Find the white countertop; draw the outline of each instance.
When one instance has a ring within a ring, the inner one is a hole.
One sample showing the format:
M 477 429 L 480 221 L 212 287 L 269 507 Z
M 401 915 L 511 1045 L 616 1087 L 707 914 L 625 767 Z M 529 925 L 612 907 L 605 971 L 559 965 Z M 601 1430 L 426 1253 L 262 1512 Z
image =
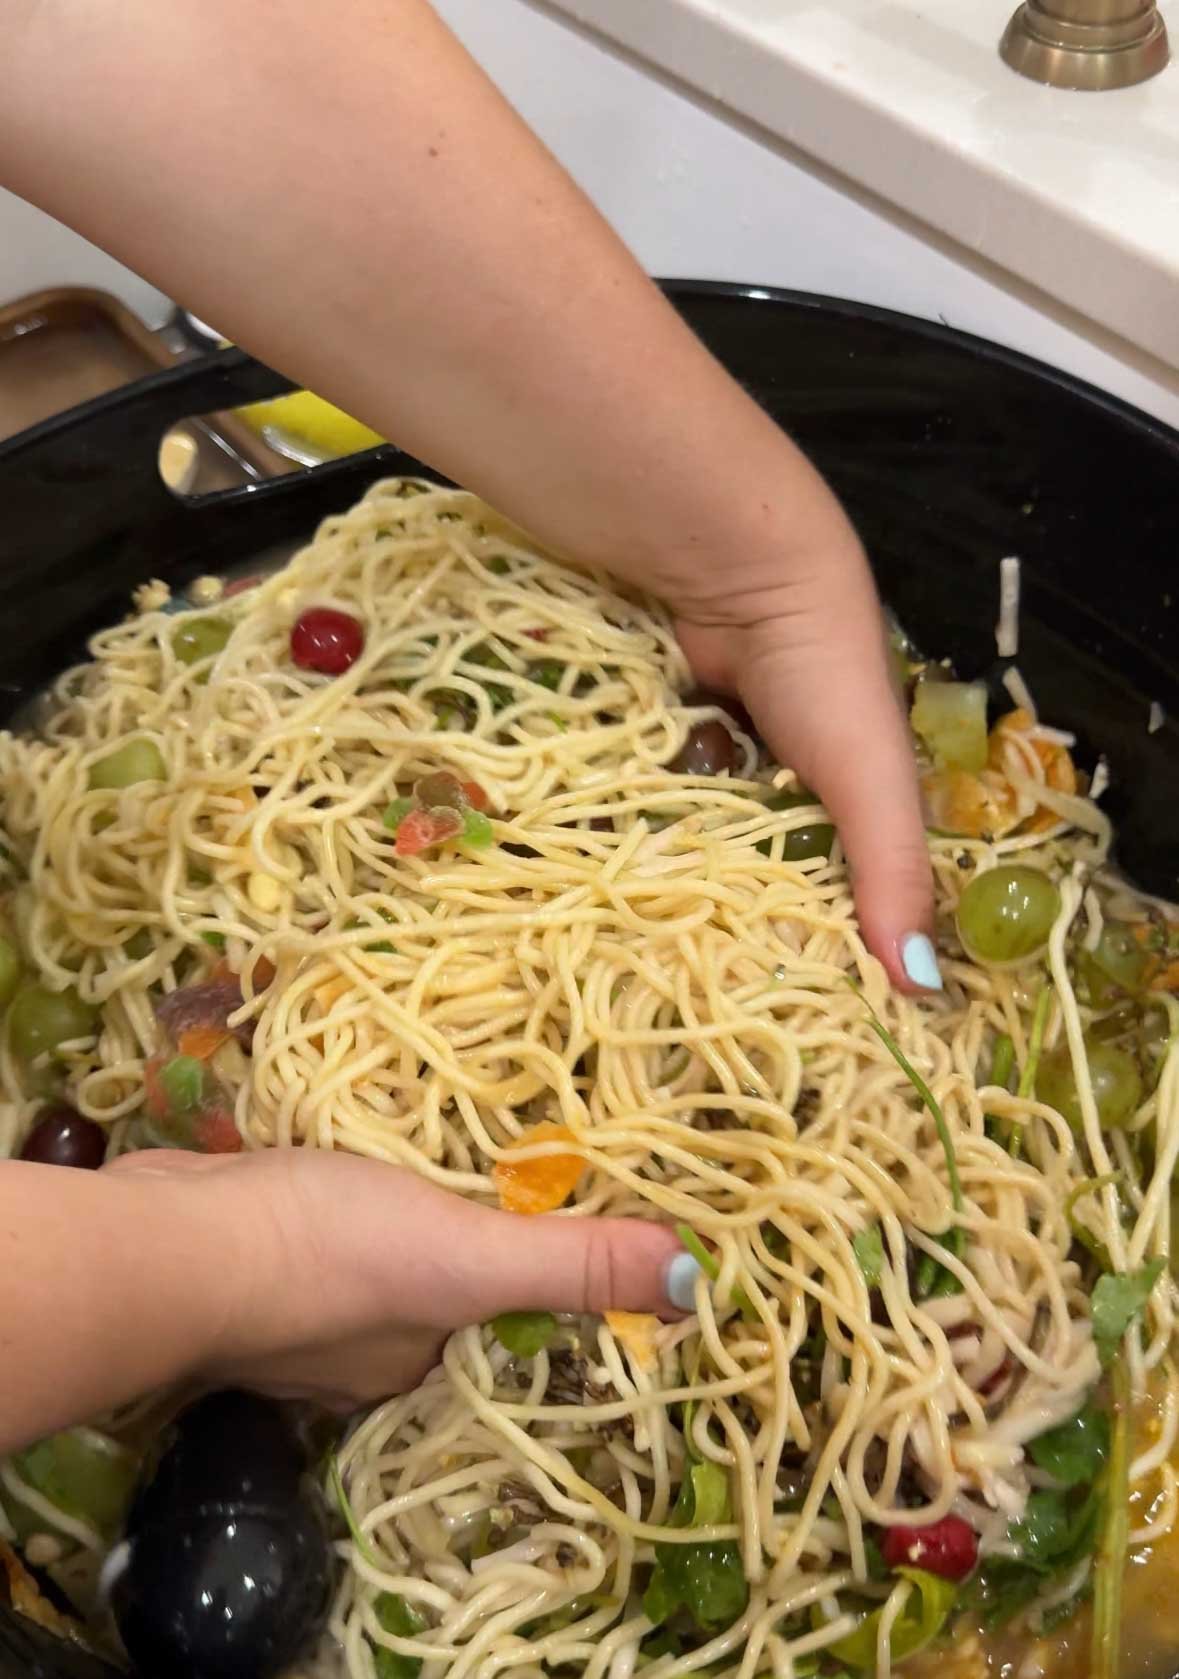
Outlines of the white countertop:
M 694 90 L 1025 282 L 1173 368 L 1179 367 L 1179 0 L 1163 4 L 1176 61 L 1151 83 L 1114 93 L 1065 92 L 1041 87 L 1008 70 L 996 50 L 1015 0 L 655 0 L 547 0 L 546 8 L 625 48 Z

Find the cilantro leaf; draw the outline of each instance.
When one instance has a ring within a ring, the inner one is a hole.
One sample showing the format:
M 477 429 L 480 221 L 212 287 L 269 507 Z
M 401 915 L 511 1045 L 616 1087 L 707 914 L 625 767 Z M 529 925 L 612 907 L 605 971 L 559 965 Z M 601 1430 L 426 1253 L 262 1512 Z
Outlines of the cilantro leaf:
M 1108 1455 L 1110 1439 L 1109 1415 L 1090 1400 L 1075 1416 L 1031 1440 L 1027 1449 L 1033 1462 L 1066 1488 L 1094 1482 Z
M 398 1594 L 386 1592 L 377 1597 L 374 1607 L 378 1622 L 385 1631 L 400 1637 L 413 1637 L 424 1630 L 426 1623 L 417 1610 Z M 372 1649 L 377 1679 L 417 1679 L 422 1667 L 422 1659 L 400 1653 L 382 1645 L 373 1644 Z
M 681 1608 L 687 1610 L 701 1630 L 720 1630 L 741 1616 L 748 1600 L 748 1587 L 738 1546 L 731 1540 L 690 1544 L 656 1543 L 656 1564 L 643 1598 L 643 1611 L 656 1627 Z M 674 1527 L 713 1526 L 730 1519 L 728 1478 L 719 1465 L 706 1461 L 693 1464 L 682 1480 L 669 1525 Z
M 1160 1255 L 1134 1272 L 1105 1275 L 1098 1280 L 1091 1299 L 1091 1318 L 1092 1332 L 1102 1364 L 1107 1365 L 1111 1362 L 1126 1331 L 1142 1310 L 1167 1262 Z

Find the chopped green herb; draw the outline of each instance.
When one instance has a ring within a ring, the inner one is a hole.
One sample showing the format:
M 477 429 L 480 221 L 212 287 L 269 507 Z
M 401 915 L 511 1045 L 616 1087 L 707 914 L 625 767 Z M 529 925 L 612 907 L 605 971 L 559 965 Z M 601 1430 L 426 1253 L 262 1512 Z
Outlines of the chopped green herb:
M 701 1267 L 710 1280 L 715 1281 L 719 1278 L 720 1268 L 715 1256 L 706 1248 L 698 1236 L 685 1223 L 675 1225 L 675 1233 L 683 1245 Z M 744 1290 L 736 1284 L 731 1293 L 731 1301 L 748 1321 L 758 1321 L 758 1316 Z
M 1014 1068 L 1015 1055 L 1013 1038 L 1008 1034 L 1001 1034 L 996 1040 L 993 1052 L 990 1082 L 994 1085 L 1007 1088 Z
M 1011 1078 L 1014 1068 L 1014 1044 L 1010 1034 L 1001 1034 L 996 1039 L 993 1050 L 989 1081 L 993 1085 L 1009 1091 Z M 1001 1121 L 994 1115 L 989 1113 L 984 1117 L 988 1137 L 995 1139 L 1001 1134 Z
M 1094 1549 L 1102 1501 L 1096 1487 L 1068 1491 L 1038 1490 L 1030 1494 L 1022 1520 L 1009 1525 L 1007 1539 L 1019 1551 L 1016 1556 L 986 1560 L 964 1589 L 962 1606 L 977 1614 L 988 1628 L 997 1629 L 1007 1624 Z
M 946 1298 L 963 1292 L 963 1286 L 958 1277 L 931 1254 L 922 1253 L 915 1275 L 915 1290 L 919 1300 Z M 958 1258 L 962 1257 L 964 1249 L 964 1234 L 960 1228 L 956 1228 L 933 1238 L 940 1246 Z
M 880 1225 L 874 1224 L 857 1232 L 853 1239 L 853 1252 L 868 1288 L 875 1288 L 880 1281 L 884 1259 L 883 1241 Z
M 557 1318 L 548 1311 L 516 1311 L 502 1313 L 491 1320 L 491 1328 L 497 1339 L 512 1356 L 531 1358 L 550 1344 L 558 1330 Z
M 1157 1257 L 1134 1272 L 1104 1275 L 1096 1282 L 1091 1301 L 1091 1320 L 1093 1336 L 1102 1363 L 1108 1366 L 1113 1360 L 1123 1336 L 1145 1306 L 1166 1264 L 1165 1258 Z
M 529 668 L 528 673 L 530 680 L 551 691 L 556 691 L 559 687 L 565 667 L 558 661 L 550 659 L 533 663 Z
M 1052 983 L 1047 983 L 1041 990 L 1037 998 L 1029 1041 L 1027 1060 L 1021 1072 L 1018 1088 L 1018 1095 L 1025 1099 L 1034 1095 L 1045 1030 L 1053 993 Z M 1017 1122 L 1012 1128 L 1008 1147 L 1013 1158 L 1019 1158 L 1022 1147 L 1022 1128 Z
M 679 1609 L 685 1609 L 703 1631 L 717 1631 L 729 1625 L 743 1613 L 748 1600 L 748 1586 L 737 1544 L 732 1540 L 688 1544 L 656 1543 L 656 1563 L 643 1598 L 643 1612 L 658 1627 Z M 678 1498 L 667 1525 L 674 1527 L 718 1526 L 730 1518 L 728 1479 L 724 1471 L 712 1461 L 694 1462 L 681 1482 Z
M 1069 1488 L 1094 1481 L 1106 1461 L 1110 1443 L 1110 1426 L 1108 1414 L 1090 1400 L 1074 1417 L 1028 1442 L 1028 1453 L 1035 1465 L 1049 1474 L 1064 1487 Z
M 340 1470 L 338 1457 L 333 1456 L 330 1468 L 330 1479 L 339 1509 L 358 1552 L 371 1567 L 380 1568 L 380 1563 L 369 1542 L 359 1527 L 349 1499 L 345 1490 Z
M 426 1623 L 421 1614 L 399 1594 L 384 1592 L 377 1597 L 374 1604 L 376 1617 L 383 1630 L 397 1637 L 413 1638 L 425 1629 Z M 379 1679 L 416 1679 L 422 1668 L 422 1659 L 402 1654 L 373 1642 L 372 1647 L 375 1671 Z
M 932 1117 L 945 1156 L 953 1206 L 956 1211 L 962 1211 L 965 1205 L 961 1187 L 953 1141 L 940 1106 L 925 1082 L 908 1061 L 894 1038 L 867 1003 L 870 1026 L 914 1087 Z
M 226 936 L 218 931 L 205 931 L 200 934 L 202 941 L 212 948 L 218 951 L 224 951 L 226 944 Z

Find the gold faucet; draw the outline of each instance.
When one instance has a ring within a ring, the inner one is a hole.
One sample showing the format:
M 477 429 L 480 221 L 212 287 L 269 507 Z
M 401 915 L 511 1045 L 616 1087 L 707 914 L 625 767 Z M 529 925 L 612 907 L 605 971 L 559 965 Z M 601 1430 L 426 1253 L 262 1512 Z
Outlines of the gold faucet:
M 1151 78 L 1168 64 L 1169 52 L 1166 28 L 1153 0 L 1024 0 L 1009 22 L 999 48 L 1004 61 L 1021 74 L 1054 87 L 1095 91 L 1128 87 Z

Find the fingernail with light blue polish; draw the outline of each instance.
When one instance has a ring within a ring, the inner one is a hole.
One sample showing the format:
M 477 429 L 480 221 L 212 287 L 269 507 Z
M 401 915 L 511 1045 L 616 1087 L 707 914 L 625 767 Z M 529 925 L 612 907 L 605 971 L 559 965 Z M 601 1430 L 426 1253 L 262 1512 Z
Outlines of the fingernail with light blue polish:
M 703 1274 L 703 1268 L 689 1252 L 681 1252 L 672 1258 L 667 1267 L 665 1280 L 666 1294 L 672 1305 L 682 1311 L 692 1311 L 695 1306 L 695 1290 L 697 1281 Z
M 938 965 L 935 950 L 929 938 L 923 933 L 911 933 L 904 938 L 901 945 L 902 964 L 908 977 L 914 984 L 931 991 L 942 991 L 943 981 Z

